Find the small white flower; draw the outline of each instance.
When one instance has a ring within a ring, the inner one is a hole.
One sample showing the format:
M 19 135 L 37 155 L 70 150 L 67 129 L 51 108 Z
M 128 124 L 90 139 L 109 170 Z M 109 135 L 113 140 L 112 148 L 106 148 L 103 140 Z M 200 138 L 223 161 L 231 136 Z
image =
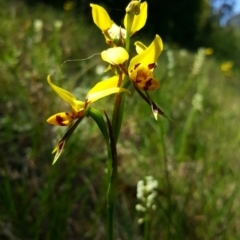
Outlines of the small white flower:
M 203 108 L 202 101 L 203 103 L 203 97 L 200 93 L 196 93 L 193 98 L 192 103 L 193 107 L 198 110 L 201 111 Z
M 172 77 L 174 74 L 175 60 L 173 52 L 173 50 L 168 47 L 167 49 L 166 47 L 166 51 L 167 61 L 168 59 L 167 63 L 168 75 L 170 77 Z
M 191 75 L 194 76 L 198 75 L 200 72 L 203 66 L 205 58 L 205 49 L 203 48 L 199 48 L 197 54 L 196 53 L 195 57 L 192 70 Z
M 104 73 L 106 68 L 102 65 L 97 65 L 95 71 L 96 74 L 100 75 Z
M 41 31 L 43 27 L 43 21 L 40 19 L 35 19 L 33 23 L 34 31 L 37 32 Z
M 146 208 L 139 204 L 137 204 L 135 208 L 136 208 L 137 211 L 142 212 L 146 212 Z
M 183 57 L 187 56 L 188 52 L 184 49 L 180 49 L 179 51 L 179 55 L 182 57 Z
M 138 218 L 138 224 L 142 224 L 144 222 L 144 218 L 140 218 L 139 220 Z
M 152 205 L 152 210 L 156 210 L 156 205 Z
M 136 210 L 138 211 L 145 212 L 151 210 L 153 205 L 154 205 L 154 199 L 155 199 L 157 195 L 157 191 L 156 190 L 158 186 L 158 181 L 156 180 L 151 176 L 147 176 L 146 175 L 145 180 L 140 180 L 137 184 L 137 200 L 138 198 L 141 202 L 141 204 L 137 204 L 136 206 Z
M 60 30 L 63 24 L 64 23 L 60 20 L 55 20 L 53 23 L 54 26 L 56 30 Z
M 144 194 L 143 191 L 137 191 L 137 199 L 142 200 L 144 198 Z
M 145 188 L 144 183 L 141 179 L 137 184 L 137 198 L 139 199 L 143 199 L 144 197 Z
M 151 176 L 146 176 L 145 178 L 147 182 L 151 182 L 153 179 L 153 177 Z
M 153 191 L 154 191 L 154 188 L 155 190 L 158 186 L 158 181 L 154 180 L 153 180 L 149 182 L 148 182 L 146 187 L 146 191 L 150 193 Z
M 147 201 L 148 203 L 152 204 L 154 199 L 155 197 L 156 199 L 157 193 L 155 191 L 153 192 L 149 195 L 148 194 Z

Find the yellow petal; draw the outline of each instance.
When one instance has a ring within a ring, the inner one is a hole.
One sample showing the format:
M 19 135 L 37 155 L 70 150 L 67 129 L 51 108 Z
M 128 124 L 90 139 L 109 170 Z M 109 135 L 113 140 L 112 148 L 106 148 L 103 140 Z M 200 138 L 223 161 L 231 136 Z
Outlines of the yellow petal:
M 88 95 L 87 98 L 87 102 L 90 103 L 91 103 L 109 95 L 116 93 L 124 92 L 128 92 L 130 95 L 130 93 L 131 92 L 126 89 L 118 87 L 114 87 L 116 88 L 112 88 L 104 90 L 94 93 Z
M 143 51 L 139 54 L 132 58 L 129 65 L 129 72 L 133 71 L 137 65 L 141 64 L 145 66 L 147 66 L 150 64 L 156 63 L 159 56 L 163 48 L 163 44 L 161 38 L 157 35 L 156 34 L 155 38 L 149 47 L 148 47 Z
M 101 58 L 102 56 L 103 61 L 105 61 L 113 65 L 118 65 L 123 64 L 127 59 L 128 61 L 129 56 L 128 52 L 122 47 L 113 47 L 115 48 L 110 48 L 106 50 L 101 53 Z
M 60 112 L 60 113 L 55 114 L 48 118 L 47 121 L 50 124 L 62 126 L 66 126 L 70 125 L 73 119 L 73 117 L 71 113 L 64 112 Z
M 142 4 L 141 2 L 140 9 L 140 14 L 138 15 L 134 15 L 134 17 L 131 30 L 131 35 L 132 35 L 136 32 L 140 30 L 145 25 L 147 18 L 147 6 L 148 8 L 147 2 L 143 2 Z M 124 25 L 127 30 L 127 15 L 129 14 L 126 14 L 124 18 Z
M 75 111 L 79 111 L 85 104 L 84 102 L 80 101 L 78 101 L 74 95 L 67 91 L 53 84 L 51 80 L 50 75 L 47 78 L 47 80 L 52 89 L 65 101 L 70 104 Z
M 105 97 L 111 94 L 122 92 L 126 92 L 130 93 L 128 90 L 123 88 L 117 87 L 119 77 L 117 76 L 113 76 L 112 78 L 105 80 L 102 81 L 96 84 L 88 93 L 87 98 L 87 102 L 90 103 L 96 101 L 101 98 Z
M 88 92 L 88 95 L 104 90 L 111 88 L 116 87 L 118 86 L 118 82 L 119 78 L 118 76 L 114 76 L 110 78 L 99 82 Z
M 140 41 L 136 41 L 134 44 L 136 47 L 136 52 L 139 54 L 143 52 L 147 47 L 141 42 Z
M 96 4 L 90 4 L 90 5 L 92 8 L 92 15 L 94 23 L 103 31 L 104 31 L 108 30 L 111 26 L 112 25 L 112 21 L 109 16 L 106 10 L 102 7 Z

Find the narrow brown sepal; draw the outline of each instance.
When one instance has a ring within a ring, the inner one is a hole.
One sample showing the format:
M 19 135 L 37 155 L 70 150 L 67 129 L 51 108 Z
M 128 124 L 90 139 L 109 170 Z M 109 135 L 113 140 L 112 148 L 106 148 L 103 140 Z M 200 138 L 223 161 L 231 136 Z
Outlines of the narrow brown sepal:
M 138 88 L 137 84 L 133 82 L 133 85 L 136 90 L 141 97 L 150 105 L 154 116 L 157 121 L 157 116 L 158 114 L 164 117 L 168 118 L 166 114 L 152 101 L 150 97 L 146 91 L 145 92 L 144 90 L 145 94 Z
M 67 131 L 64 135 L 58 142 L 52 153 L 56 152 L 52 165 L 56 162 L 62 153 L 63 150 L 66 142 L 72 134 L 78 125 L 84 117 L 83 115 L 82 117 L 77 119 L 77 120 Z

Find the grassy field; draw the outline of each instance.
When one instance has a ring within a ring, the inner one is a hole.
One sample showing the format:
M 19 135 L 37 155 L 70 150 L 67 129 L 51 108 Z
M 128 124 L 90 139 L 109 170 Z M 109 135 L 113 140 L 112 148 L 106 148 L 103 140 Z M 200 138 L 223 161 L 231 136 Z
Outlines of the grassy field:
M 101 33 L 94 24 L 89 26 L 79 17 L 73 17 L 71 11 L 57 11 L 45 6 L 39 6 L 32 9 L 19 2 L 0 0 L 1 5 L 0 44 L 0 129 L 0 239 L 17 240 L 106 239 L 106 152 L 103 139 L 95 123 L 86 117 L 67 144 L 63 154 L 57 163 L 52 167 L 53 156 L 51 151 L 66 129 L 65 127 L 53 127 L 46 123 L 46 119 L 54 113 L 68 108 L 47 84 L 46 78 L 49 73 L 58 85 L 73 92 L 81 99 L 92 85 L 103 78 L 107 73 L 99 74 L 97 70 L 107 65 L 102 63 L 100 57 L 96 56 L 88 60 L 63 63 L 67 59 L 87 58 L 93 54 L 101 52 L 106 47 Z M 156 122 L 149 107 L 130 87 L 132 94 L 127 96 L 123 125 L 118 145 L 119 165 L 118 196 L 116 206 L 115 234 L 118 239 L 144 239 L 144 224 L 138 224 L 144 216 L 144 212 L 136 211 L 135 206 L 140 203 L 136 196 L 138 181 L 144 180 L 146 176 L 151 176 L 159 182 L 156 190 L 155 209 L 149 212 L 151 239 L 187 240 L 200 239 L 223 239 L 234 240 L 240 238 L 240 190 L 240 138 L 239 123 L 240 115 L 239 106 L 240 72 L 230 66 L 227 70 L 214 59 L 214 53 L 207 57 L 203 48 L 194 53 L 165 44 L 165 48 L 159 60 L 155 75 L 160 80 L 161 88 L 150 94 L 172 120 L 161 118 Z M 114 101 L 111 96 L 96 103 L 97 108 L 111 112 L 109 101 Z M 137 34 L 133 39 L 150 41 L 147 37 Z

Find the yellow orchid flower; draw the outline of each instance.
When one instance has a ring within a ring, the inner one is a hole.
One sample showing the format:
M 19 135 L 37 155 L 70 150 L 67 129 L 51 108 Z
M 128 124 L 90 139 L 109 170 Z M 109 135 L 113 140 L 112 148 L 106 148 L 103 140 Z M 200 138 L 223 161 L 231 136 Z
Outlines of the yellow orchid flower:
M 118 76 L 114 76 L 106 80 L 104 80 L 98 83 L 89 91 L 85 100 L 86 101 L 81 101 L 77 100 L 75 96 L 69 92 L 59 87 L 52 83 L 50 76 L 48 76 L 47 80 L 52 89 L 65 101 L 71 106 L 72 110 L 71 112 L 61 112 L 53 115 L 47 119 L 47 122 L 54 125 L 67 126 L 71 124 L 73 120 L 80 118 L 84 117 L 85 116 L 88 105 L 102 98 L 114 93 L 125 92 L 129 92 L 128 90 L 121 88 L 117 87 L 118 83 Z
M 161 52 L 163 49 L 163 44 L 161 38 L 157 35 L 156 35 L 153 41 L 149 46 L 150 47 L 145 48 L 145 45 L 141 44 L 141 48 L 138 49 L 139 54 L 132 58 L 129 65 L 128 70 L 129 76 L 130 78 L 140 89 L 145 90 L 154 90 L 160 86 L 159 82 L 153 77 L 153 71 L 157 64 L 158 57 L 159 57 Z
M 154 90 L 160 86 L 159 82 L 153 77 L 153 71 L 157 64 L 158 57 L 163 49 L 163 44 L 161 38 L 156 34 L 155 38 L 148 48 L 143 44 L 137 41 L 136 47 L 139 54 L 132 58 L 129 65 L 128 70 L 128 74 L 130 79 L 137 85 L 139 89 L 147 91 L 148 90 Z M 116 48 L 111 48 L 102 52 L 101 55 L 103 60 L 113 65 L 122 65 L 126 61 L 127 61 L 129 56 L 127 52 L 124 48 L 120 47 L 114 47 Z
M 125 38 L 126 38 L 127 18 L 127 14 L 125 15 L 124 22 L 125 29 L 120 27 L 113 22 L 107 12 L 104 8 L 96 4 L 90 4 L 90 5 L 92 9 L 92 15 L 94 23 L 100 28 L 106 40 L 107 44 L 112 45 L 112 43 L 124 42 Z M 148 3 L 144 2 L 140 4 L 140 11 L 139 15 L 134 15 L 134 17 L 131 29 L 131 35 L 138 31 L 145 25 L 147 17 L 147 4 Z

